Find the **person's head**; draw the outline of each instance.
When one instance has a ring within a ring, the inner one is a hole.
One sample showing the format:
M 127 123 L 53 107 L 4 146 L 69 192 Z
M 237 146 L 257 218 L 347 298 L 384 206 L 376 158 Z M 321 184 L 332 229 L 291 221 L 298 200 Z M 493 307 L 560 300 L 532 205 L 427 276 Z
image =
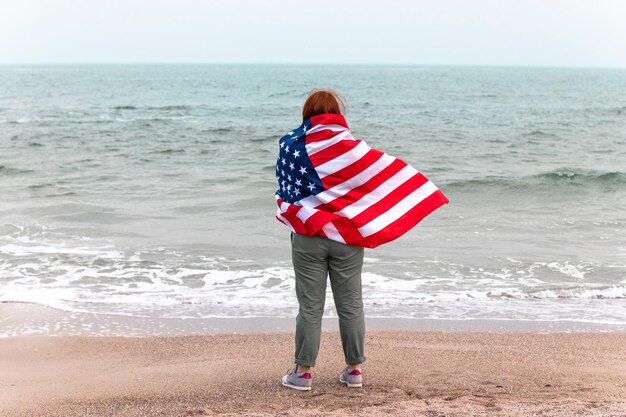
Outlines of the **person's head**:
M 320 114 L 345 114 L 346 102 L 344 97 L 335 91 L 328 89 L 317 89 L 310 92 L 308 97 L 304 104 L 302 113 L 303 121 Z

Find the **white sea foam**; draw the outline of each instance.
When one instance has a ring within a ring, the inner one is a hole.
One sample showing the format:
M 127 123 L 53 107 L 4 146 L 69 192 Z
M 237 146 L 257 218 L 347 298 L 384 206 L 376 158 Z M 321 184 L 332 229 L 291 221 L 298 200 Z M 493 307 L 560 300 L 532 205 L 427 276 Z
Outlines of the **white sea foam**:
M 34 288 L 31 286 L 26 290 L 20 285 L 10 286 L 0 289 L 0 302 L 22 302 L 31 303 L 58 309 L 71 311 L 70 302 L 76 299 L 76 289 L 64 288 Z
M 161 246 L 143 250 L 121 249 L 105 239 L 70 237 L 51 228 L 36 229 L 19 226 L 4 227 L 5 234 L 0 236 L 0 302 L 29 302 L 72 312 L 86 312 L 149 317 L 294 317 L 298 310 L 293 270 L 290 261 L 265 262 L 221 256 L 209 256 Z M 469 265 L 439 258 L 423 258 L 400 261 L 366 256 L 362 279 L 364 304 L 368 316 L 445 319 L 485 319 L 562 320 L 607 323 L 626 323 L 624 300 L 626 296 L 626 278 L 614 279 L 624 269 L 619 265 L 600 266 L 579 260 L 527 261 L 511 258 L 492 258 L 481 266 Z M 326 315 L 336 316 L 330 285 L 327 286 Z M 611 279 L 602 280 L 601 275 L 607 271 Z
M 71 247 L 27 240 L 0 245 L 0 302 L 29 302 L 68 311 L 162 317 L 224 317 L 293 316 L 297 311 L 294 275 L 290 263 L 284 262 L 271 267 L 254 267 L 252 261 L 222 257 L 191 257 L 183 252 L 163 248 L 125 253 L 110 246 L 88 247 Z M 431 259 L 419 263 L 367 262 L 362 277 L 364 303 L 369 317 L 437 318 L 442 319 L 494 319 L 561 320 L 612 323 L 626 322 L 623 301 L 626 296 L 626 285 L 600 285 L 580 282 L 594 268 L 589 264 L 554 263 L 537 262 L 528 264 L 510 259 L 497 270 L 487 270 Z M 577 279 L 578 285 L 562 285 L 541 281 L 541 274 L 548 270 Z M 326 315 L 335 316 L 330 284 L 327 289 Z M 377 271 L 398 269 L 401 265 L 413 269 L 390 275 Z M 163 259 L 169 262 L 156 262 L 149 259 Z
M 0 247 L 0 253 L 9 254 L 15 256 L 24 256 L 46 254 L 69 254 L 85 256 L 96 256 L 102 258 L 120 258 L 124 255 L 118 251 L 107 251 L 102 248 L 67 247 L 51 246 L 28 246 L 13 244 L 7 244 Z
M 626 285 L 614 285 L 612 286 L 599 287 L 595 286 L 579 287 L 568 288 L 548 289 L 527 293 L 528 298 L 563 298 L 586 299 L 626 299 Z M 624 308 L 626 309 L 626 304 Z

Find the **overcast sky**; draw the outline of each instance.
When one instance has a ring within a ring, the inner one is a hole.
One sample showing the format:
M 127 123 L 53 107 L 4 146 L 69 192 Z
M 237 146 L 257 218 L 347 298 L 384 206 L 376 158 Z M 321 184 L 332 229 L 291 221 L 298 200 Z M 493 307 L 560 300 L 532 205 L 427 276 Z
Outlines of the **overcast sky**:
M 0 0 L 0 63 L 160 62 L 339 63 L 563 66 L 626 67 L 626 0 L 315 0 L 306 2 L 291 0 Z

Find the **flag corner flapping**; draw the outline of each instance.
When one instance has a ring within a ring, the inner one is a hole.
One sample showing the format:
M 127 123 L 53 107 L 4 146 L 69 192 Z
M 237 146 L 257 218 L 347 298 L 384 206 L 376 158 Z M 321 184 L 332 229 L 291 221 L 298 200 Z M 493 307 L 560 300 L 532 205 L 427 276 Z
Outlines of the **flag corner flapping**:
M 343 116 L 338 114 L 322 114 L 305 120 L 301 126 L 289 132 L 279 140 L 279 153 L 276 165 L 276 175 L 279 187 L 276 193 L 277 209 L 276 218 L 296 233 L 309 236 L 318 235 L 347 244 L 373 248 L 400 237 L 436 209 L 449 202 L 445 195 L 421 173 L 400 159 L 369 147 L 364 141 L 353 137 Z

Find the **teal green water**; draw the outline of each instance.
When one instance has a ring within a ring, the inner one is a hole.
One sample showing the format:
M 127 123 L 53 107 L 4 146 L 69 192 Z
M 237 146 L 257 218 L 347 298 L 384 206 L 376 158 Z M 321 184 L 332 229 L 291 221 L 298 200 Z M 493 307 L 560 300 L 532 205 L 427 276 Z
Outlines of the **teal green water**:
M 111 65 L 107 66 L 2 66 L 0 75 L 0 301 L 26 301 L 74 311 L 170 317 L 292 316 L 296 310 L 287 229 L 274 219 L 274 165 L 279 137 L 300 124 L 300 108 L 310 88 L 331 86 L 344 94 L 348 102 L 347 119 L 354 135 L 418 168 L 445 192 L 451 202 L 399 240 L 367 253 L 363 289 L 368 316 L 447 319 L 562 320 L 626 325 L 626 70 L 432 67 L 336 66 Z M 335 314 L 329 298 L 326 312 Z

